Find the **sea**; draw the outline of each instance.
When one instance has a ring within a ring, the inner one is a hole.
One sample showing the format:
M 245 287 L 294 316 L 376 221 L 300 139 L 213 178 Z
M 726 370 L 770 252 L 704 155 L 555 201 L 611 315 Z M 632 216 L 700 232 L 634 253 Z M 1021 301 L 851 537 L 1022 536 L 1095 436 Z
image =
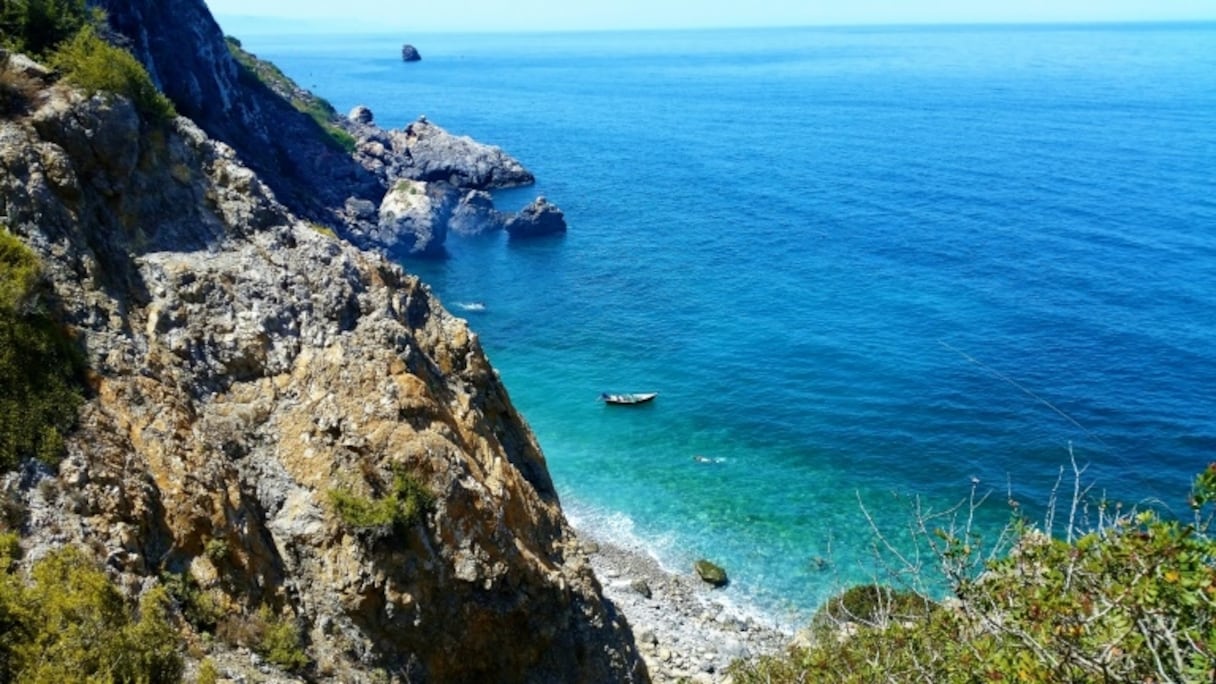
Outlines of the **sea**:
M 732 583 L 716 595 L 733 609 L 791 629 L 806 621 L 827 596 L 854 582 L 908 580 L 908 569 L 933 577 L 935 530 L 966 530 L 982 556 L 1014 514 L 1066 536 L 1074 494 L 1082 504 L 1072 518 L 1077 528 L 1094 522 L 1098 513 L 1149 507 L 1187 519 L 1190 481 L 1216 456 L 1216 23 L 795 28 L 683 31 L 480 34 L 246 35 L 244 45 L 344 111 L 366 104 L 383 127 L 402 127 L 422 115 L 453 133 L 503 147 L 537 175 L 536 186 L 495 193 L 498 208 L 515 211 L 540 194 L 565 211 L 568 234 L 539 240 L 448 237 L 446 259 L 406 261 L 453 313 L 467 319 L 542 447 L 567 515 L 584 533 L 652 555 L 673 572 L 687 573 L 699 557 L 725 567 Z M 637 407 L 606 406 L 597 399 L 603 391 L 658 391 L 657 400 Z M 404 41 L 420 49 L 422 62 L 401 62 Z

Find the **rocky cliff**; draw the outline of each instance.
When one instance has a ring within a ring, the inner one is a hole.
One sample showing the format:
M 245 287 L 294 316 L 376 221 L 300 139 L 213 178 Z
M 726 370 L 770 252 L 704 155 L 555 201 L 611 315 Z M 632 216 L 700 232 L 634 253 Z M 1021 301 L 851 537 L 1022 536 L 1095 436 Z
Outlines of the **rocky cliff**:
M 466 324 L 446 313 L 424 284 L 378 256 L 360 251 L 296 215 L 277 199 L 288 180 L 271 187 L 228 146 L 183 117 L 165 124 L 145 120 L 127 100 L 105 95 L 88 98 L 60 84 L 29 82 L 25 106 L 0 114 L 0 221 L 39 255 L 45 276 L 43 303 L 75 338 L 88 363 L 90 394 L 64 460 L 54 469 L 31 462 L 3 479 L 4 508 L 16 514 L 29 559 L 69 543 L 89 548 L 132 595 L 174 576 L 191 589 L 182 624 L 200 651 L 225 648 L 199 636 L 210 630 L 240 647 L 242 626 L 259 614 L 289 620 L 303 631 L 308 661 L 298 675 L 311 680 L 643 682 L 647 676 L 624 620 L 606 600 L 562 513 L 540 449 Z M 183 35 L 218 36 L 200 1 L 108 3 L 137 45 L 187 44 Z M 183 112 L 214 97 L 242 113 L 240 85 L 212 90 L 229 73 L 222 53 L 202 51 L 184 84 L 176 67 L 149 60 Z M 339 514 L 338 497 L 383 502 L 403 472 L 431 496 L 418 517 L 370 527 Z

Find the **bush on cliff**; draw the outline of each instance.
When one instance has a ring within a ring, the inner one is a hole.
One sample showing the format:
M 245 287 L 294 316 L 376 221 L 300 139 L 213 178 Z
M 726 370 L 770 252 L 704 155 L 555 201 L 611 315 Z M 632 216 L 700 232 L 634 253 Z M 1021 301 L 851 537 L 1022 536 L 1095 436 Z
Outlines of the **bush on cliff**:
M 49 52 L 55 47 L 75 34 L 93 19 L 93 15 L 86 6 L 85 0 L 0 0 L 0 44 L 11 50 L 41 56 Z
M 348 490 L 338 489 L 329 491 L 328 495 L 331 503 L 343 524 L 358 531 L 368 531 L 382 533 L 405 529 L 416 523 L 433 503 L 434 497 L 414 476 L 402 468 L 394 468 L 393 486 L 386 495 L 374 498 L 360 496 Z
M 1058 539 L 1017 519 L 1011 528 L 1016 541 L 1007 555 L 983 564 L 978 576 L 956 573 L 980 552 L 968 536 L 942 532 L 939 559 L 953 594 L 948 601 L 918 616 L 892 614 L 899 601 L 873 619 L 815 620 L 810 645 L 779 656 L 731 666 L 737 683 L 816 681 L 845 682 L 1216 682 L 1216 542 L 1212 535 L 1212 504 L 1216 499 L 1216 467 L 1215 463 L 1197 477 L 1190 502 L 1195 514 L 1191 523 L 1168 520 L 1151 511 L 1112 514 L 1100 508 L 1097 527 Z M 845 606 L 849 600 L 843 597 L 829 606 Z
M 179 636 L 170 621 L 168 596 L 159 588 L 148 591 L 133 612 L 106 575 L 79 551 L 68 546 L 51 553 L 33 565 L 27 582 L 6 567 L 0 574 L 0 681 L 41 682 L 138 682 L 155 683 L 180 681 L 183 670 Z
M 121 94 L 131 99 L 140 111 L 155 120 L 168 120 L 176 115 L 172 102 L 158 90 L 141 63 L 127 51 L 109 44 L 99 36 L 93 26 L 85 25 L 69 40 L 61 44 L 51 56 L 51 64 L 64 73 L 65 78 L 90 94 L 105 92 Z
M 35 457 L 49 463 L 57 462 L 64 450 L 63 435 L 75 425 L 78 409 L 82 402 L 81 361 L 63 331 L 46 315 L 37 310 L 33 300 L 39 270 L 37 256 L 16 238 L 0 228 L 0 471 L 12 470 L 22 458 Z

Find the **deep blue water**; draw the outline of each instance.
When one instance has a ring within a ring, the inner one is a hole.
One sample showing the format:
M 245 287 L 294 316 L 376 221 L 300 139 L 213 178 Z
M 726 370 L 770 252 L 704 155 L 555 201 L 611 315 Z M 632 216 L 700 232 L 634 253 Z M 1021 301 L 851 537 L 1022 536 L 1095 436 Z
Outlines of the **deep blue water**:
M 498 194 L 499 206 L 514 210 L 541 193 L 564 209 L 571 229 L 566 238 L 520 243 L 501 237 L 449 240 L 449 260 L 406 264 L 473 326 L 542 445 L 568 512 L 579 525 L 641 546 L 678 571 L 705 555 L 725 565 L 734 580 L 725 597 L 782 621 L 801 621 L 837 585 L 870 577 L 873 536 L 860 505 L 894 538 L 910 518 L 914 499 L 938 511 L 967 496 L 973 477 L 995 494 L 979 520 L 989 533 L 1008 517 L 1007 491 L 1038 516 L 1071 444 L 1096 492 L 1133 503 L 1156 500 L 1181 512 L 1190 480 L 1216 453 L 1216 25 L 831 29 L 500 35 L 245 37 L 245 45 L 345 111 L 359 103 L 371 107 L 381 125 L 400 127 L 422 114 L 451 131 L 502 146 L 536 173 L 537 187 Z M 657 402 L 637 409 L 605 408 L 595 397 L 607 390 L 660 390 Z M 421 63 L 402 64 L 398 49 L 406 38 L 423 52 Z M 461 311 L 471 301 L 485 302 L 486 312 Z

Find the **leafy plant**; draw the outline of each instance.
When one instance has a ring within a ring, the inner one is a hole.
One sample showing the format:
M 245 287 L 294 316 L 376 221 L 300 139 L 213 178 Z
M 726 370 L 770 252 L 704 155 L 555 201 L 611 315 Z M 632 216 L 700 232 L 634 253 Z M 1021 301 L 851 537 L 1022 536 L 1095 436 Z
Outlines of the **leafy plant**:
M 158 90 L 142 64 L 127 51 L 112 45 L 103 40 L 91 25 L 86 25 L 55 50 L 50 59 L 52 65 L 63 72 L 66 79 L 91 94 L 102 92 L 116 93 L 130 98 L 141 112 L 155 120 L 168 120 L 176 115 L 172 102 Z
M 254 648 L 270 662 L 288 671 L 299 671 L 308 665 L 309 659 L 304 650 L 302 635 L 294 620 L 288 617 L 280 617 L 273 614 L 268 607 L 262 606 L 256 615 L 262 626 L 260 637 Z
M 49 317 L 35 310 L 32 304 L 39 271 L 38 260 L 31 250 L 9 233 L 0 229 L 0 470 L 10 470 L 24 457 L 36 457 L 48 463 L 57 462 L 64 450 L 63 435 L 75 425 L 78 409 L 83 401 L 80 377 L 83 364 L 64 333 Z
M 949 601 L 918 616 L 896 616 L 898 601 L 880 607 L 880 620 L 850 621 L 848 630 L 836 619 L 816 619 L 813 644 L 786 654 L 731 666 L 736 683 L 814 681 L 847 682 L 1210 682 L 1216 680 L 1216 542 L 1211 535 L 1211 503 L 1216 501 L 1216 467 L 1214 463 L 1196 478 L 1189 501 L 1195 513 L 1193 521 L 1169 520 L 1150 510 L 1121 513 L 1101 504 L 1094 529 L 1080 530 L 1075 525 L 1076 515 L 1085 505 L 1076 486 L 1064 538 L 1052 537 L 1050 523 L 1042 529 L 1015 518 L 1010 527 L 1011 548 L 1003 555 L 980 562 L 978 573 L 959 572 L 982 553 L 966 529 L 939 531 L 935 545 L 940 568 L 951 589 Z M 826 610 L 831 618 L 834 605 L 846 606 L 848 592 Z
M 178 682 L 183 671 L 179 638 L 170 620 L 168 595 L 158 587 L 145 593 L 136 612 L 131 610 L 106 575 L 78 550 L 68 546 L 51 553 L 33 565 L 28 584 L 15 574 L 5 572 L 0 580 L 0 676 L 2 681 L 57 682 L 61 681 Z
M 85 0 L 0 0 L 0 42 L 6 48 L 39 56 L 45 54 L 76 33 L 93 19 L 93 15 L 87 7 Z
M 394 469 L 393 485 L 385 496 L 374 498 L 363 497 L 346 490 L 330 490 L 328 494 L 331 503 L 344 524 L 357 530 L 386 532 L 394 529 L 404 529 L 413 525 L 433 503 L 434 497 L 414 476 L 401 467 Z

